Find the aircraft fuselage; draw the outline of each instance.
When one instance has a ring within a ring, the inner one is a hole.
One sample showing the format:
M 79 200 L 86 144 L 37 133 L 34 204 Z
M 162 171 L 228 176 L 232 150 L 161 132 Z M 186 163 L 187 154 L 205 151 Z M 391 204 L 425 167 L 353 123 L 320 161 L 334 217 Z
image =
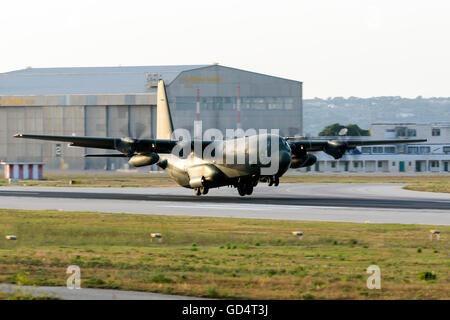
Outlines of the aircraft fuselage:
M 161 154 L 158 164 L 163 169 L 181 186 L 188 188 L 199 189 L 203 194 L 206 189 L 224 186 L 246 187 L 248 195 L 253 187 L 261 180 L 278 184 L 278 180 L 289 168 L 292 156 L 290 147 L 282 137 L 271 134 L 262 134 L 248 137 L 214 141 L 210 148 L 196 152 L 195 147 L 186 157 L 172 154 Z

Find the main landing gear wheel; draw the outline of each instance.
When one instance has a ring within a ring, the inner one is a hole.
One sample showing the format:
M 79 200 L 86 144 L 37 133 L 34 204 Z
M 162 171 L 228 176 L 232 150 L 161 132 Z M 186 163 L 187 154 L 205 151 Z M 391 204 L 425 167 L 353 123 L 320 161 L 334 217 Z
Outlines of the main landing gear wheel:
M 249 182 L 239 184 L 237 187 L 239 195 L 241 196 L 250 195 L 253 193 L 253 184 L 250 180 Z
M 273 176 L 271 177 L 267 177 L 266 180 L 267 184 L 269 187 L 273 186 L 278 187 L 278 186 L 280 183 L 280 179 L 277 177 Z
M 194 188 L 194 194 L 198 196 L 200 196 L 202 194 L 200 188 Z
M 246 195 L 246 191 L 243 185 L 241 185 L 237 187 L 239 195 L 241 196 L 245 196 Z
M 266 181 L 268 186 L 278 186 L 279 184 L 279 178 L 275 176 L 270 176 L 269 178 L 268 176 Z
M 274 184 L 274 186 L 278 186 L 279 184 L 279 177 L 275 177 L 274 180 L 273 186 Z
M 247 195 L 251 195 L 253 191 L 253 184 L 251 183 L 249 183 L 245 185 L 245 194 Z

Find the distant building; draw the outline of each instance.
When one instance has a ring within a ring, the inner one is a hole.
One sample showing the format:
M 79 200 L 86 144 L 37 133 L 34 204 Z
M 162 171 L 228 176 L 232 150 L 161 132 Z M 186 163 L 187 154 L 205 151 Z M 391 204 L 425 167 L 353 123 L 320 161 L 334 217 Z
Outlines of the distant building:
M 197 95 L 200 107 L 200 119 L 203 123 L 203 129 L 217 128 L 223 131 L 240 127 L 244 129 L 279 129 L 281 134 L 290 136 L 302 133 L 302 82 L 217 65 L 179 66 L 103 67 L 73 68 L 30 68 L 0 74 L 0 159 L 7 161 L 46 161 L 46 168 L 53 169 L 64 165 L 71 169 L 116 169 L 126 167 L 127 159 L 109 158 L 82 158 L 85 153 L 105 153 L 104 150 L 68 148 L 66 143 L 55 143 L 11 138 L 16 132 L 36 134 L 153 138 L 156 133 L 156 87 L 159 78 L 165 80 L 174 127 L 188 129 L 193 135 L 193 124 L 196 117 Z
M 423 138 L 429 140 L 425 143 L 397 145 L 369 146 L 364 146 L 348 152 L 339 160 L 335 160 L 330 156 L 322 152 L 316 154 L 318 160 L 316 164 L 309 168 L 299 169 L 303 171 L 328 172 L 370 172 L 391 173 L 438 172 L 443 172 L 448 173 L 450 169 L 450 123 L 443 123 L 423 124 L 415 123 L 375 123 L 371 125 L 371 138 L 376 139 Z

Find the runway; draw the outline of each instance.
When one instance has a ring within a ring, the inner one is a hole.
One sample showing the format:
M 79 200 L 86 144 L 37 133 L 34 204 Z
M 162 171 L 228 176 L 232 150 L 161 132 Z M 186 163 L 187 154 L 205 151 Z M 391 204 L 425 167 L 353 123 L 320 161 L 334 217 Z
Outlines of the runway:
M 67 211 L 84 211 L 203 216 L 222 217 L 320 221 L 389 223 L 440 225 L 450 225 L 450 194 L 422 192 L 403 190 L 401 184 L 355 184 L 323 183 L 287 184 L 276 187 L 259 186 L 255 188 L 253 196 L 239 197 L 234 188 L 211 189 L 209 195 L 197 197 L 193 195 L 193 190 L 181 188 L 95 188 L 73 187 L 17 187 L 9 186 L 0 188 L 0 208 L 33 209 L 51 209 Z

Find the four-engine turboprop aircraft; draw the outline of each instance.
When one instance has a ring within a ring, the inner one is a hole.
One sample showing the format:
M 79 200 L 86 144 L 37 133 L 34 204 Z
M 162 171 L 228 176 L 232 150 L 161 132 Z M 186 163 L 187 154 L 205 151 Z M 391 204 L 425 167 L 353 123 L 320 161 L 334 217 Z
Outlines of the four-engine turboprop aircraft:
M 280 177 L 290 168 L 298 168 L 311 166 L 318 160 L 311 152 L 323 151 L 337 159 L 341 158 L 346 151 L 365 145 L 396 144 L 423 142 L 427 139 L 404 139 L 392 140 L 348 139 L 324 140 L 284 137 L 270 133 L 257 134 L 249 136 L 234 137 L 229 139 L 201 140 L 179 140 L 174 133 L 170 111 L 165 90 L 164 82 L 160 80 L 158 84 L 157 99 L 157 139 L 64 136 L 17 134 L 13 137 L 21 138 L 68 142 L 72 146 L 90 148 L 111 149 L 121 152 L 114 154 L 92 154 L 85 157 L 122 157 L 129 158 L 129 164 L 138 167 L 156 164 L 163 169 L 181 186 L 194 189 L 196 195 L 207 194 L 210 188 L 215 188 L 223 186 L 232 186 L 237 188 L 240 195 L 251 195 L 255 186 L 261 181 L 266 183 L 270 186 L 278 186 Z

